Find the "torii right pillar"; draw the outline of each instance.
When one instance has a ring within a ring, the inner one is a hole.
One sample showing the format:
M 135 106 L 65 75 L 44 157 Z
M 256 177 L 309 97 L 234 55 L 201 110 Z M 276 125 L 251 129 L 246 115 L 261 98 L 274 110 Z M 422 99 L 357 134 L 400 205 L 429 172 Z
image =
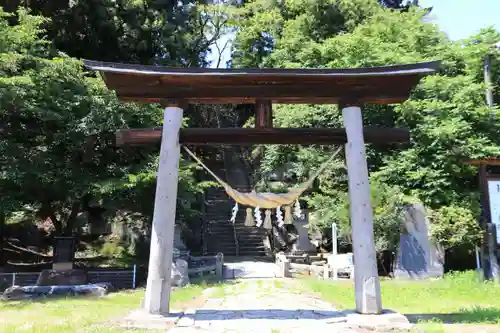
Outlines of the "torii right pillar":
M 363 133 L 363 125 L 361 107 L 352 103 L 342 107 L 343 119 L 347 137 L 347 143 L 345 149 L 348 176 L 349 204 L 352 233 L 352 242 L 354 261 L 354 276 L 356 307 L 357 312 L 363 314 L 380 314 L 382 310 L 380 287 L 377 265 L 377 260 L 374 240 L 372 207 L 364 138 Z

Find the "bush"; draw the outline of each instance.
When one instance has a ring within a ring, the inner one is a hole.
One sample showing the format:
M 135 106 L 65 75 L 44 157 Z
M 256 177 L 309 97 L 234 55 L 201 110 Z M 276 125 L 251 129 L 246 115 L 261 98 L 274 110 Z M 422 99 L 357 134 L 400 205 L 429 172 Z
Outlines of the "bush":
M 373 211 L 373 220 L 374 226 L 375 244 L 377 252 L 388 251 L 393 251 L 398 247 L 400 232 L 400 226 L 403 221 L 405 205 L 411 202 L 409 198 L 403 195 L 402 191 L 398 188 L 376 180 L 371 180 L 371 192 Z M 349 199 L 347 193 L 338 191 L 335 195 L 323 195 L 317 194 L 310 197 L 308 201 L 315 213 L 311 216 L 310 223 L 310 228 L 321 230 L 324 235 L 330 235 L 331 225 L 333 222 L 337 223 L 339 230 L 339 236 L 347 243 L 351 243 L 351 225 L 349 215 Z
M 437 244 L 441 245 L 445 250 L 457 246 L 473 246 L 478 244 L 481 237 L 481 229 L 471 210 L 467 208 L 452 205 L 450 206 L 444 206 L 435 211 L 431 211 L 430 218 L 431 219 L 430 230 L 431 237 L 435 240 Z

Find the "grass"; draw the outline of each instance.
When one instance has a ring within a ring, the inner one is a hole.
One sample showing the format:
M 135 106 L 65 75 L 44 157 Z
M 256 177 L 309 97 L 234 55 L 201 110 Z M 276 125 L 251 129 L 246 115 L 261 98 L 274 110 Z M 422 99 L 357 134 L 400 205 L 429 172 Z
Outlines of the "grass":
M 112 320 L 119 320 L 129 312 L 140 307 L 141 301 L 144 295 L 144 288 L 133 291 L 128 291 L 112 294 L 103 298 L 82 297 L 25 301 L 0 302 L 0 332 L 5 333 L 23 332 L 28 333 L 69 333 L 73 332 L 98 333 L 122 333 L 128 331 L 113 327 Z M 172 307 L 177 309 L 182 308 L 182 304 L 196 298 L 207 288 L 207 284 L 194 284 L 184 288 L 173 291 L 171 298 Z M 133 330 L 135 333 L 144 331 Z
M 443 279 L 436 280 L 414 281 L 381 280 L 382 301 L 384 308 L 394 310 L 407 315 L 410 321 L 427 324 L 429 332 L 442 332 L 443 324 L 500 324 L 500 286 L 489 282 L 485 283 L 479 280 L 475 272 L 447 274 Z M 355 308 L 353 283 L 349 281 L 340 281 L 336 282 L 312 279 L 304 279 L 301 286 L 320 295 L 325 299 L 332 302 L 342 309 Z
M 382 298 L 384 308 L 391 309 L 405 314 L 425 332 L 432 333 L 441 333 L 447 330 L 453 332 L 482 332 L 484 328 L 478 329 L 478 325 L 498 325 L 488 327 L 487 332 L 500 332 L 500 297 L 500 285 L 480 282 L 472 271 L 467 273 L 451 274 L 440 280 L 412 281 L 381 280 Z M 146 331 L 127 331 L 117 328 L 117 322 L 130 311 L 138 308 L 145 290 L 137 290 L 112 294 L 104 298 L 92 298 L 88 297 L 57 299 L 45 299 L 33 301 L 0 302 L 0 332 L 5 333 L 23 332 L 30 333 L 46 332 L 51 333 L 103 333 L 146 332 Z M 328 281 L 309 278 L 295 280 L 294 286 L 281 280 L 265 281 L 257 281 L 257 286 L 266 290 L 271 294 L 298 285 L 301 291 L 315 292 L 341 309 L 350 309 L 355 307 L 353 285 L 351 281 Z M 172 294 L 172 308 L 182 309 L 190 304 L 209 286 L 206 282 L 175 290 Z M 250 285 L 242 282 L 214 284 L 215 288 L 210 295 L 213 299 L 244 292 Z

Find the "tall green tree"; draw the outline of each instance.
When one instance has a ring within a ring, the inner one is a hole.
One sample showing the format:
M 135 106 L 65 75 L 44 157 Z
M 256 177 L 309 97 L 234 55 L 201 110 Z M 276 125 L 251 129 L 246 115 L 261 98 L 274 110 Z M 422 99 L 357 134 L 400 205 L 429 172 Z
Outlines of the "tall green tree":
M 2 139 L 0 143 L 0 190 L 2 194 L 2 204 L 7 210 L 35 209 L 41 218 L 51 218 L 57 234 L 72 234 L 75 219 L 89 198 L 98 199 L 106 194 L 119 192 L 127 188 L 146 188 L 150 191 L 143 191 L 142 201 L 153 201 L 154 167 L 157 163 L 157 153 L 153 147 L 137 149 L 132 148 L 116 149 L 114 142 L 114 131 L 124 127 L 151 127 L 160 125 L 162 111 L 158 106 L 120 103 L 113 92 L 108 90 L 100 78 L 90 77 L 84 70 L 80 61 L 53 50 L 40 27 L 47 21 L 43 17 L 29 15 L 25 9 L 18 11 L 17 25 L 9 25 L 10 14 L 0 11 L 0 131 Z M 190 171 L 192 165 L 181 163 L 180 203 L 193 197 L 192 193 L 197 187 Z M 137 203 L 129 203 L 129 207 L 147 215 L 149 211 Z M 182 215 L 185 205 L 181 205 L 179 211 Z
M 377 150 L 369 147 L 367 151 L 371 176 L 379 184 L 395 185 L 433 209 L 458 206 L 470 213 L 456 212 L 461 216 L 478 216 L 478 189 L 476 169 L 463 164 L 463 159 L 500 155 L 498 121 L 491 121 L 492 115 L 498 112 L 498 108 L 490 109 L 484 103 L 484 85 L 482 81 L 482 60 L 487 51 L 492 53 L 490 45 L 500 38 L 499 33 L 493 29 L 487 29 L 465 41 L 452 42 L 434 25 L 423 19 L 428 11 L 412 8 L 407 11 L 396 11 L 384 8 L 373 1 L 344 0 L 324 5 L 330 10 L 340 14 L 342 20 L 321 21 L 329 10 L 314 11 L 315 7 L 308 8 L 310 2 L 288 2 L 280 6 L 254 1 L 235 13 L 240 20 L 232 23 L 238 25 L 233 64 L 239 66 L 254 64 L 258 66 L 295 68 L 302 67 L 329 68 L 367 67 L 441 60 L 443 65 L 438 74 L 423 79 L 408 101 L 400 105 L 377 106 L 363 105 L 364 124 L 385 127 L 408 127 L 411 133 L 411 143 Z M 261 167 L 268 172 L 287 163 L 290 167 L 288 171 L 300 180 L 308 177 L 309 170 L 313 170 L 329 156 L 327 147 L 286 147 L 266 147 Z M 281 105 L 274 108 L 276 125 L 282 127 L 343 127 L 338 106 Z M 308 201 L 313 209 L 324 209 L 328 196 L 334 204 L 346 189 L 346 174 L 337 161 L 320 179 L 319 184 Z M 261 31 L 272 43 L 262 52 L 249 54 L 244 51 L 257 42 Z M 321 214 L 319 224 L 329 225 L 335 219 L 342 220 L 342 210 L 331 209 L 341 215 Z M 450 223 L 443 210 L 434 222 Z M 493 69 L 495 78 L 500 77 L 498 62 L 494 62 Z M 387 206 L 391 202 L 382 200 L 381 207 Z M 461 219 L 469 223 L 476 223 L 470 219 Z
M 169 0 L 126 0 L 112 1 L 93 0 L 19 1 L 0 1 L 0 6 L 7 5 L 7 11 L 15 12 L 19 6 L 23 6 L 34 14 L 50 18 L 44 25 L 49 40 L 53 42 L 54 47 L 72 57 L 114 62 L 128 62 L 146 64 L 162 64 L 172 66 L 190 66 L 194 67 L 206 65 L 206 56 L 210 47 L 219 36 L 220 25 L 215 24 L 210 11 L 202 1 L 190 0 L 175 1 Z

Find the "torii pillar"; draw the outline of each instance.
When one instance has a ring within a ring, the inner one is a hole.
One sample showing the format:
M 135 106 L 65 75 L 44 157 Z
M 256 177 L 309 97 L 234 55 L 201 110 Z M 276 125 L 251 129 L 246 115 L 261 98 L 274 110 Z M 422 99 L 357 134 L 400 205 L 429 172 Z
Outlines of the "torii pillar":
M 352 244 L 354 260 L 354 276 L 356 307 L 357 313 L 368 314 L 378 314 L 382 312 L 381 296 L 374 239 L 372 207 L 364 138 L 363 133 L 363 125 L 361 109 L 358 103 L 352 103 L 341 106 L 347 137 L 347 142 L 345 149 L 348 178 L 349 205 L 352 234 Z
M 169 309 L 171 286 L 171 270 L 173 250 L 178 180 L 179 161 L 180 157 L 179 134 L 183 117 L 183 110 L 179 104 L 164 104 L 164 118 L 156 186 L 149 261 L 146 291 L 144 301 L 144 309 L 151 314 L 169 314 Z

